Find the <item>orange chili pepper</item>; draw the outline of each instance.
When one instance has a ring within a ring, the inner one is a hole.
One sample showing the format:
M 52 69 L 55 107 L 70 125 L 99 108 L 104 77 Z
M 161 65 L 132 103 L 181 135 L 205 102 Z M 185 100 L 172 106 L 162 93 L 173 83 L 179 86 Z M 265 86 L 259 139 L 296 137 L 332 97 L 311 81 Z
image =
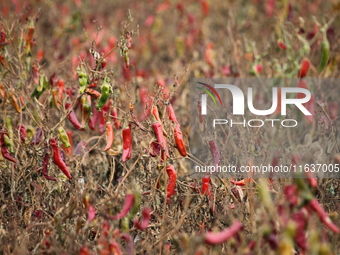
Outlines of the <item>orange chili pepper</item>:
M 14 94 L 14 92 L 9 92 L 9 95 L 11 100 L 10 100 L 13 106 L 18 113 L 21 113 L 21 109 L 19 105 L 18 101 Z
M 104 150 L 105 151 L 109 150 L 111 147 L 113 143 L 114 138 L 114 134 L 112 125 L 110 121 L 106 123 L 106 130 L 107 140 L 107 144 Z

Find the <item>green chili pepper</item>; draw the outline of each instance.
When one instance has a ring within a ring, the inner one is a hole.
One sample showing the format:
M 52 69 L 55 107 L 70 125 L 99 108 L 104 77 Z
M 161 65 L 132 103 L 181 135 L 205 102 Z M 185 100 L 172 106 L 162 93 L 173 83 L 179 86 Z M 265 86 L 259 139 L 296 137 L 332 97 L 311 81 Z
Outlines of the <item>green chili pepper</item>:
M 130 221 L 128 217 L 124 217 L 121 221 L 121 226 L 122 232 L 126 232 L 125 233 L 129 231 L 130 227 L 129 229 L 129 223 Z
M 140 193 L 136 190 L 135 189 L 134 196 L 134 203 L 131 211 L 128 216 L 129 219 L 133 219 L 133 218 L 137 213 L 139 210 L 141 199 Z
M 330 45 L 327 38 L 326 32 L 327 31 L 323 30 L 323 40 L 321 46 L 321 59 L 319 67 L 319 72 L 320 72 L 324 69 L 328 62 L 330 54 Z
M 88 81 L 88 76 L 84 68 L 79 68 L 79 66 L 76 70 L 78 75 L 78 81 L 80 86 L 79 93 L 82 94 L 84 93 L 86 88 L 87 88 L 89 80 Z
M 58 129 L 59 135 L 59 137 L 63 145 L 67 148 L 69 148 L 71 146 L 70 143 L 69 139 L 66 132 L 64 128 L 60 126 Z
M 86 128 L 87 125 L 92 113 L 91 100 L 91 96 L 87 95 L 89 96 L 84 95 L 81 99 L 82 109 L 82 120 L 81 124 L 83 128 Z
M 100 108 L 101 108 L 105 105 L 108 100 L 111 88 L 110 84 L 110 80 L 107 76 L 104 80 L 104 81 L 101 86 L 101 95 L 96 106 L 96 107 L 100 112 Z
M 49 86 L 49 83 L 45 75 L 41 75 L 39 79 L 39 83 L 38 84 L 35 88 L 31 95 L 32 99 L 33 98 L 39 99 L 39 98 L 43 93 Z
M 35 134 L 35 131 L 33 127 L 27 127 L 26 132 L 26 143 L 29 144 L 32 140 Z
M 6 117 L 5 124 L 6 122 L 6 127 L 8 131 L 8 136 L 4 136 L 4 141 L 6 146 L 9 150 L 12 154 L 13 153 L 15 152 L 14 148 L 13 137 L 13 132 L 12 121 L 10 117 Z

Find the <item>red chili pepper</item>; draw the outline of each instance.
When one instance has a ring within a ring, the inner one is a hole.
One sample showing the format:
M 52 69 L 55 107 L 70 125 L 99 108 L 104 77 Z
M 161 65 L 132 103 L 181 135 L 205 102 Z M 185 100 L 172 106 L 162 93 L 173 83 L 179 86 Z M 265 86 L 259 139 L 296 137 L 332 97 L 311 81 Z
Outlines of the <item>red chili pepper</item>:
M 79 122 L 73 110 L 71 110 L 70 114 L 68 116 L 69 121 L 72 123 L 75 128 L 82 131 L 84 130 L 82 126 Z M 66 103 L 65 106 L 66 110 L 68 110 L 71 106 L 71 104 L 70 103 Z
M 100 92 L 97 91 L 93 89 L 87 88 L 86 88 L 85 92 L 89 95 L 97 99 L 100 98 L 101 95 Z
M 215 169 L 216 172 L 217 168 L 217 167 L 220 163 L 220 151 L 215 141 L 214 140 L 210 140 L 212 141 L 209 141 L 209 145 L 211 153 L 212 153 Z
M 175 127 L 174 131 L 174 135 L 176 147 L 180 154 L 184 157 L 188 156 L 187 155 L 186 149 L 185 146 L 183 139 L 183 137 L 182 133 L 180 129 L 180 125 L 178 123 Z
M 130 126 L 122 130 L 123 142 L 123 147 L 122 162 L 126 162 L 127 160 L 131 158 L 132 154 L 132 137 L 131 126 L 129 125 Z
M 133 207 L 134 201 L 134 194 L 127 194 L 125 198 L 125 201 L 123 207 L 119 213 L 118 214 L 113 216 L 110 216 L 108 217 L 112 220 L 116 220 L 124 218 L 129 212 L 132 207 Z
M 42 168 L 41 174 L 43 175 L 45 179 L 53 181 L 56 181 L 56 178 L 52 177 L 48 175 L 48 169 L 49 155 L 50 157 L 49 153 L 46 153 L 44 159 L 43 163 Z
M 164 128 L 163 124 L 160 118 L 158 110 L 156 106 L 153 106 L 151 110 L 152 115 L 153 115 L 157 122 L 158 121 L 160 123 L 162 130 L 163 134 L 168 137 L 167 133 Z
M 169 103 L 167 106 L 167 110 L 168 116 L 171 121 L 176 124 L 177 122 L 178 124 L 178 121 L 175 114 L 174 110 L 171 104 Z
M 284 50 L 288 48 L 287 47 L 280 39 L 277 43 L 280 48 Z
M 307 74 L 309 69 L 310 63 L 308 59 L 306 58 L 304 58 L 301 63 L 301 65 L 298 76 L 299 78 L 303 78 L 306 77 Z
M 170 204 L 170 199 L 174 192 L 176 185 L 177 175 L 176 170 L 175 170 L 173 165 L 169 165 L 166 167 L 166 171 L 167 173 L 169 178 L 169 182 L 167 186 L 167 196 L 166 201 L 167 199 L 167 204 Z
M 147 132 L 147 131 L 143 125 L 138 121 L 137 117 L 134 112 L 134 107 L 132 103 L 130 103 L 130 114 L 135 124 L 143 131 Z
M 53 156 L 54 164 L 56 164 L 65 175 L 70 179 L 72 179 L 71 175 L 67 166 L 63 160 L 61 156 L 61 154 L 55 138 L 51 138 L 49 142 L 53 152 Z
M 19 130 L 21 143 L 25 143 L 26 137 L 27 133 L 26 135 L 26 129 L 23 125 L 19 125 L 18 128 Z
M 245 184 L 245 180 L 244 179 L 240 181 L 238 181 L 230 180 L 231 183 L 236 185 L 239 186 L 244 186 Z
M 309 206 L 317 213 L 322 223 L 328 228 L 332 231 L 337 234 L 339 233 L 339 229 L 331 220 L 328 215 L 318 201 L 314 198 L 309 202 Z
M 150 222 L 151 216 L 151 209 L 147 207 L 148 208 L 144 208 L 142 212 L 142 218 L 141 223 L 137 220 L 134 221 L 134 225 L 140 230 L 144 230 L 147 229 L 148 226 Z
M 210 178 L 210 174 L 206 174 L 202 179 L 202 187 L 201 192 L 202 194 L 210 196 L 211 194 L 210 183 L 211 179 Z
M 228 240 L 234 236 L 241 230 L 243 229 L 242 223 L 238 221 L 235 221 L 232 225 L 224 230 L 217 233 L 209 232 L 204 235 L 204 241 L 206 244 L 215 245 L 220 244 Z
M 96 108 L 97 107 L 92 107 L 93 114 L 91 115 L 89 120 L 88 125 L 89 126 L 91 130 L 95 130 L 97 121 L 98 111 Z
M 113 125 L 114 124 L 116 129 L 118 130 L 120 128 L 120 124 L 118 118 L 118 112 L 116 107 L 114 107 L 111 113 L 113 121 Z
M 161 152 L 161 147 L 159 143 L 155 141 L 152 141 L 151 144 L 151 151 L 149 151 L 150 156 L 155 157 Z
M 114 139 L 114 135 L 113 128 L 111 122 L 107 122 L 106 125 L 106 130 L 107 140 L 107 144 L 104 150 L 105 151 L 109 150 L 111 147 L 113 143 Z
M 73 97 L 73 90 L 71 88 L 67 88 L 66 90 L 66 94 L 70 97 L 71 101 Z
M 308 181 L 311 187 L 315 188 L 316 186 L 317 188 L 317 179 L 315 178 L 313 173 L 309 170 L 308 171 L 305 169 L 306 178 Z
M 157 121 L 153 123 L 152 126 L 158 142 L 161 146 L 162 148 L 165 152 L 166 157 L 170 158 L 169 152 L 167 147 L 167 143 L 166 140 L 163 135 L 163 132 L 161 124 Z
M 2 156 L 6 159 L 14 163 L 18 163 L 17 159 L 16 159 L 13 157 L 11 155 L 8 149 L 5 144 L 4 137 L 4 135 L 7 135 L 8 136 L 7 132 L 5 130 L 1 130 L 0 133 L 0 143 Z

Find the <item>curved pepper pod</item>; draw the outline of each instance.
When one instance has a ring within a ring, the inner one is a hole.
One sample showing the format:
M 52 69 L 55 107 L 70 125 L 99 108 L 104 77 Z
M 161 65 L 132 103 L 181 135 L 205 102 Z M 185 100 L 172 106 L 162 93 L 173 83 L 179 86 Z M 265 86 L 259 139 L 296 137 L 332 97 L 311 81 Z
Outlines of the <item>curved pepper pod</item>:
M 69 121 L 71 122 L 76 129 L 84 131 L 82 130 L 84 130 L 82 125 L 79 122 L 73 110 L 71 110 L 70 114 L 68 116 Z M 65 106 L 66 110 L 68 110 L 71 106 L 71 104 L 70 103 L 66 103 Z
M 238 221 L 235 221 L 232 225 L 224 230 L 221 231 L 216 233 L 210 232 L 206 233 L 204 236 L 204 241 L 206 244 L 215 245 L 220 244 L 228 240 L 237 234 L 243 227 L 242 223 Z
M 52 149 L 53 153 L 53 158 L 54 164 L 58 166 L 61 171 L 70 179 L 72 179 L 70 172 L 67 166 L 63 160 L 58 146 L 55 138 L 51 138 L 49 142 L 50 145 Z
M 187 155 L 186 149 L 185 146 L 183 139 L 183 136 L 180 127 L 179 123 L 177 126 L 176 124 L 174 131 L 174 135 L 176 147 L 180 154 L 184 157 L 188 156 Z

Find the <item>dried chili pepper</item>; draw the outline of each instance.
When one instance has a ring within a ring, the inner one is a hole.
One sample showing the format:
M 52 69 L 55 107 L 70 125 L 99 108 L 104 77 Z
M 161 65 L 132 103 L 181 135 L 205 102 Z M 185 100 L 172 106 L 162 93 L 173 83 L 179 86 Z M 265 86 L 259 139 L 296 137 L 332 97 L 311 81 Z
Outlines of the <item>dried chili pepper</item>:
M 161 146 L 162 148 L 165 152 L 166 157 L 170 158 L 169 151 L 168 151 L 166 139 L 164 138 L 163 133 L 162 127 L 160 123 L 160 122 L 157 121 L 153 123 L 152 126 L 158 142 Z
M 14 94 L 14 92 L 10 91 L 9 94 L 10 99 L 11 103 L 15 110 L 19 113 L 21 113 L 21 106 L 20 108 L 19 103 L 17 99 Z
M 245 180 L 244 179 L 240 181 L 238 181 L 230 180 L 231 183 L 238 186 L 244 186 L 245 184 Z
M 168 175 L 169 179 L 169 181 L 167 187 L 167 194 L 166 201 L 167 199 L 167 204 L 170 204 L 170 199 L 174 192 L 176 185 L 177 175 L 176 170 L 175 170 L 173 165 L 169 165 L 166 167 L 166 171 Z
M 235 221 L 232 225 L 224 230 L 217 233 L 209 232 L 204 235 L 204 241 L 206 244 L 215 245 L 220 244 L 228 240 L 234 236 L 241 230 L 243 229 L 243 226 L 241 222 L 237 221 Z
M 132 154 L 132 138 L 131 127 L 129 124 L 129 127 L 127 127 L 122 130 L 123 142 L 123 147 L 122 162 L 126 162 L 127 160 L 131 158 Z
M 117 107 L 113 107 L 113 111 L 112 109 L 111 113 L 113 121 L 113 125 L 114 124 L 116 129 L 118 130 L 120 128 L 120 124 L 118 120 L 118 114 Z
M 215 141 L 214 140 L 210 140 L 212 141 L 209 141 L 209 145 L 211 153 L 212 153 L 215 169 L 216 172 L 217 168 L 217 167 L 220 163 L 220 151 Z
M 106 103 L 108 101 L 111 89 L 110 80 L 108 77 L 105 77 L 104 81 L 101 86 L 101 95 L 96 106 L 97 110 L 101 111 L 100 110 L 100 108 L 102 108 Z
M 114 134 L 112 124 L 111 122 L 107 122 L 106 125 L 106 130 L 107 140 L 107 144 L 104 150 L 105 151 L 109 150 L 111 147 L 113 143 L 114 138 Z
M 130 109 L 130 114 L 135 124 L 143 131 L 147 132 L 146 128 L 141 124 L 137 118 L 137 117 L 134 112 L 134 106 L 131 102 L 129 107 Z
M 98 129 L 99 133 L 103 134 L 102 133 L 104 132 L 105 126 L 105 120 L 104 116 L 105 112 L 104 111 L 100 111 L 100 113 L 98 110 L 97 115 L 97 119 L 96 117 L 98 124 Z
M 153 115 L 156 120 L 157 121 L 159 122 L 162 128 L 163 134 L 168 137 L 168 135 L 164 128 L 163 124 L 160 118 L 158 110 L 156 106 L 153 106 L 151 110 L 152 115 Z
M 54 105 L 55 105 L 58 110 L 60 109 L 60 102 L 58 100 L 58 90 L 57 88 L 53 88 L 51 92 Z
M 184 157 L 188 156 L 187 155 L 186 149 L 185 146 L 183 139 L 183 136 L 181 131 L 180 126 L 181 125 L 177 124 L 174 129 L 174 135 L 176 147 L 180 154 Z
M 142 212 L 142 219 L 140 223 L 137 219 L 136 221 L 135 219 L 134 224 L 139 230 L 143 230 L 147 229 L 148 226 L 150 222 L 151 216 L 151 209 L 147 207 L 148 208 L 144 208 Z
M 301 64 L 298 76 L 300 78 L 304 78 L 307 74 L 309 69 L 310 63 L 308 59 L 306 58 L 304 58 L 301 63 Z
M 211 195 L 210 182 L 211 181 L 210 174 L 206 174 L 202 179 L 202 185 L 201 194 L 207 195 L 209 196 Z
M 97 99 L 100 98 L 101 95 L 100 92 L 97 91 L 93 89 L 87 88 L 85 91 L 87 94 Z
M 116 220 L 124 218 L 129 212 L 132 207 L 133 207 L 134 201 L 134 194 L 127 194 L 125 198 L 124 204 L 122 209 L 121 210 L 118 214 L 113 216 L 109 216 L 110 219 L 112 220 Z
M 279 40 L 277 43 L 277 44 L 280 48 L 284 50 L 288 48 L 287 47 L 282 41 L 283 40 Z
M 330 53 L 330 44 L 327 38 L 327 35 L 325 30 L 323 30 L 323 39 L 321 45 L 321 59 L 320 64 L 318 69 L 320 73 L 321 72 L 327 64 L 329 59 Z
M 71 175 L 67 166 L 61 156 L 61 154 L 55 138 L 51 138 L 49 141 L 49 143 L 52 149 L 53 153 L 53 158 L 54 164 L 56 164 L 63 173 L 70 179 L 72 179 Z
M 150 145 L 151 145 L 151 151 L 149 151 L 150 156 L 155 157 L 160 154 L 161 150 L 161 145 L 157 142 L 156 141 L 152 141 Z
M 14 163 L 18 163 L 17 159 L 16 159 L 10 155 L 10 152 L 9 152 L 7 147 L 6 146 L 4 137 L 5 137 L 6 134 L 8 136 L 7 132 L 5 130 L 1 130 L 0 133 L 0 144 L 2 156 L 6 159 Z
M 93 113 L 90 117 L 88 124 L 91 130 L 95 130 L 96 125 L 97 121 L 98 112 L 95 106 L 94 108 L 93 106 L 92 111 L 93 109 Z
M 167 110 L 168 116 L 171 121 L 176 124 L 178 124 L 178 120 L 177 119 L 173 108 L 170 102 L 167 106 Z
M 49 153 L 46 153 L 44 158 L 42 168 L 41 173 L 44 177 L 45 179 L 53 181 L 56 181 L 56 178 L 52 177 L 48 175 L 48 169 L 49 155 L 50 157 Z
M 18 127 L 20 138 L 21 143 L 25 143 L 26 137 L 26 130 L 24 126 L 22 125 L 18 125 Z
M 80 130 L 84 130 L 82 126 L 79 122 L 72 108 L 68 116 L 69 121 L 71 122 L 76 129 Z M 70 103 L 66 103 L 65 106 L 66 110 L 70 110 L 68 109 L 72 106 L 71 105 Z
M 71 145 L 67 134 L 65 130 L 61 125 L 58 129 L 59 135 L 59 137 L 64 147 L 65 146 L 67 148 L 69 148 Z
M 317 199 L 313 198 L 309 203 L 309 205 L 318 215 L 321 221 L 326 227 L 332 231 L 337 234 L 339 233 L 339 229 L 331 220 L 328 215 L 325 211 L 322 206 L 318 201 Z

